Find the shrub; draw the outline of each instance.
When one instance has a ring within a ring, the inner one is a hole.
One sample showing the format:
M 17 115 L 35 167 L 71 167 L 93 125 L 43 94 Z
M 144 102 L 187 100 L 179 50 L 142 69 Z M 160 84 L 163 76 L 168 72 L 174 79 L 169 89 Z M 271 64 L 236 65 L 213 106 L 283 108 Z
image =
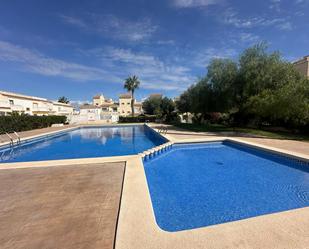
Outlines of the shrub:
M 151 122 L 155 122 L 156 118 L 156 115 L 140 115 L 138 116 L 128 116 L 124 117 L 120 116 L 119 119 L 119 123 L 140 123 Z
M 52 124 L 65 123 L 67 118 L 64 116 L 38 116 L 20 115 L 14 114 L 10 116 L 0 116 L 0 134 L 7 132 L 9 133 L 14 131 L 18 132 L 23 131 L 35 129 L 48 127 L 52 125 Z

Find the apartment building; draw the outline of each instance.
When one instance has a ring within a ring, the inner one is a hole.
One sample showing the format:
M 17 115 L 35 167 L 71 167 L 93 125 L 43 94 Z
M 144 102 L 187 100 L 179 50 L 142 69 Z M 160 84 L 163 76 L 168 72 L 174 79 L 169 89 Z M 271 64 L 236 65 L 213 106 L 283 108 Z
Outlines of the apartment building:
M 69 104 L 61 103 L 53 101 L 43 98 L 15 93 L 3 91 L 0 91 L 0 115 L 8 115 L 12 113 L 12 112 L 16 112 L 20 114 L 36 115 L 40 116 L 45 115 L 63 115 L 68 116 L 73 113 L 73 107 Z
M 302 74 L 308 77 L 309 79 L 309 55 L 307 56 L 305 56 L 301 59 L 293 63 L 296 69 Z
M 92 123 L 96 122 L 101 123 L 99 122 L 108 123 L 114 123 L 118 122 L 119 118 L 119 115 L 117 111 L 117 105 L 115 110 L 115 106 L 111 105 L 107 106 L 99 106 L 91 104 L 85 104 L 80 106 L 80 111 L 78 116 L 73 116 L 73 118 L 72 122 L 75 123 L 86 123 L 90 122 Z
M 131 104 L 132 98 L 131 94 L 121 94 L 119 97 L 119 101 L 115 103 L 112 99 L 108 99 L 101 95 L 97 95 L 93 97 L 92 104 L 85 104 L 80 106 L 80 112 L 78 116 L 77 115 L 73 116 L 73 122 L 78 123 L 101 123 L 99 122 L 108 123 L 113 123 L 118 122 L 120 116 L 127 116 L 132 115 Z M 136 115 L 142 114 L 142 103 L 134 101 L 134 110 Z
M 132 109 L 131 107 L 132 95 L 128 93 L 126 94 L 121 94 L 119 97 L 119 103 L 118 112 L 120 116 L 128 116 L 132 115 Z M 138 115 L 142 113 L 142 104 L 143 103 L 134 101 L 134 114 Z
M 68 116 L 73 114 L 74 109 L 72 105 L 68 104 L 55 101 L 52 102 L 53 107 L 53 111 L 54 115 L 61 115 Z

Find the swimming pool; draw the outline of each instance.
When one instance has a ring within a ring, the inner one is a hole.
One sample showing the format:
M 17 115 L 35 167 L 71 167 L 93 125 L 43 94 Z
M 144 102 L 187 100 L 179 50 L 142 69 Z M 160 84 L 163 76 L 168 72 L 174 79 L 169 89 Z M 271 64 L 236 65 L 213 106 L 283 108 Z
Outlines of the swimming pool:
M 144 168 L 147 180 L 156 221 L 161 229 L 172 232 L 208 226 L 283 211 L 309 206 L 309 167 L 308 162 L 303 162 L 235 143 L 227 142 L 218 142 L 214 143 L 188 144 L 173 145 L 172 149 L 144 162 Z
M 137 154 L 151 148 L 162 144 L 166 142 L 166 139 L 145 125 L 137 125 L 135 126 L 99 127 L 85 127 L 66 132 L 62 132 L 51 137 L 45 137 L 41 139 L 32 140 L 15 147 L 13 149 L 9 148 L 0 149 L 1 162 L 19 162 L 64 159 L 85 158 L 95 157 L 116 156 Z

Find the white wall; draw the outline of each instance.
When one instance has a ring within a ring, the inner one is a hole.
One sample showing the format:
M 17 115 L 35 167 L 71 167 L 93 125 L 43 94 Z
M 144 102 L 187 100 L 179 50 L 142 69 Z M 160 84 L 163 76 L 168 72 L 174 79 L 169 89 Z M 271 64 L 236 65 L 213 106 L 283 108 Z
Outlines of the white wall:
M 119 118 L 119 114 L 116 112 L 110 112 L 102 111 L 102 109 L 98 108 L 94 109 L 81 109 L 79 114 L 75 114 L 71 116 L 70 123 L 74 124 L 87 123 L 114 123 L 118 122 Z

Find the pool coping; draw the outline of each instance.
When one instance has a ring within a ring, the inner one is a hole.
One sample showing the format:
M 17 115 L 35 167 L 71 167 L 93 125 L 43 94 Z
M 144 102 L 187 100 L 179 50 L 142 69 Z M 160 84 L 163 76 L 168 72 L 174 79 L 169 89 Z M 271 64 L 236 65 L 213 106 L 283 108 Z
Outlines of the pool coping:
M 309 242 L 309 207 L 291 210 L 272 214 L 268 214 L 246 219 L 200 228 L 176 232 L 169 232 L 161 230 L 155 220 L 155 216 L 153 210 L 142 159 L 142 155 L 132 155 L 128 156 L 121 156 L 55 160 L 28 162 L 6 163 L 0 163 L 0 170 L 17 169 L 32 167 L 40 167 L 61 166 L 79 164 L 86 164 L 112 162 L 126 162 L 126 173 L 124 179 L 115 243 L 115 248 L 119 249 L 146 248 L 219 248 L 305 248 Z M 244 141 L 240 139 L 224 137 L 219 139 L 215 138 L 174 139 L 167 134 L 159 134 L 174 143 L 197 143 L 231 141 L 245 145 L 299 159 L 309 161 L 309 156 L 255 143 Z M 83 125 L 62 130 L 60 132 L 76 129 L 80 127 L 93 127 L 93 125 Z M 35 138 L 49 134 L 59 133 L 59 131 L 55 131 L 30 137 Z M 156 132 L 151 124 L 145 124 Z M 121 124 L 118 126 L 125 125 L 137 125 L 135 124 Z M 119 125 L 112 124 L 114 127 Z
M 142 158 L 133 158 L 127 162 L 126 175 L 124 180 L 124 184 L 116 241 L 116 249 L 146 248 L 150 249 L 161 248 L 233 248 L 306 248 L 309 241 L 309 207 L 302 208 L 258 216 L 255 217 L 199 228 L 175 232 L 164 231 L 157 225 L 146 178 Z M 308 161 L 309 157 L 305 155 L 258 144 L 237 139 L 225 137 L 219 138 L 182 139 L 174 139 L 167 134 L 161 134 L 173 143 L 178 144 L 214 142 L 219 142 L 228 141 L 256 148 L 301 160 Z
M 258 216 L 254 217 L 200 228 L 193 229 L 175 232 L 164 231 L 157 225 L 142 161 L 142 158 L 133 158 L 127 162 L 126 174 L 122 197 L 116 241 L 116 249 L 129 249 L 133 248 L 138 249 L 146 248 L 151 249 L 159 248 L 163 249 L 174 248 L 263 248 L 307 248 L 309 241 L 309 207 L 302 208 Z M 203 139 L 191 142 L 215 142 L 224 140 L 212 139 Z M 247 142 L 243 143 L 238 139 L 224 139 L 226 140 L 243 144 L 248 146 Z M 190 141 L 186 140 L 179 143 L 190 143 Z M 255 146 L 260 149 L 262 146 Z

